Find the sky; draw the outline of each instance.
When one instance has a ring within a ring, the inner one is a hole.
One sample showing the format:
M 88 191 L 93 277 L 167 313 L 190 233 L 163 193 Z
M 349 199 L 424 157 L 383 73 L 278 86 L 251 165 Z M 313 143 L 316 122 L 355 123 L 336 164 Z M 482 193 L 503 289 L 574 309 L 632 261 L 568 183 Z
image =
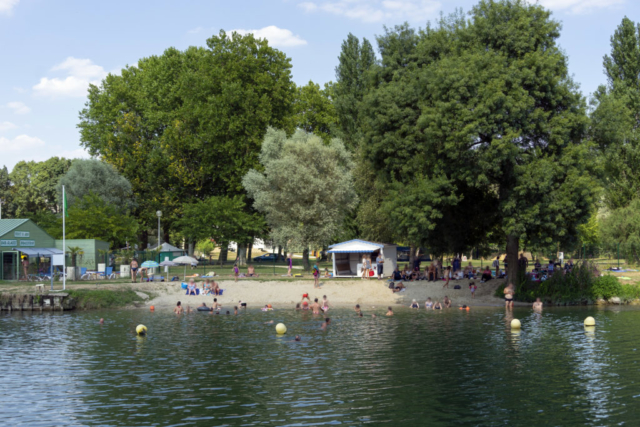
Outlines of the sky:
M 290 0 L 238 1 L 196 0 L 180 1 L 158 0 L 111 0 L 107 2 L 80 0 L 0 0 L 0 167 L 5 164 L 10 171 L 19 160 L 43 161 L 50 157 L 86 158 L 89 154 L 81 147 L 77 127 L 79 111 L 83 108 L 89 83 L 97 83 L 109 73 L 118 73 L 122 67 L 136 64 L 138 59 L 160 54 L 169 47 L 205 46 L 207 38 L 222 30 L 254 33 L 285 53 L 292 59 L 292 75 L 296 84 L 303 85 L 310 80 L 321 84 L 335 79 L 335 69 L 342 42 L 350 32 L 361 38 L 366 37 L 375 44 L 375 36 L 384 33 L 384 28 L 407 22 L 417 28 L 459 8 L 468 13 L 477 0 Z M 586 98 L 605 82 L 601 58 L 610 51 L 610 37 L 625 15 L 635 21 L 640 17 L 640 0 L 539 0 L 563 26 L 559 44 L 569 58 L 569 70 Z

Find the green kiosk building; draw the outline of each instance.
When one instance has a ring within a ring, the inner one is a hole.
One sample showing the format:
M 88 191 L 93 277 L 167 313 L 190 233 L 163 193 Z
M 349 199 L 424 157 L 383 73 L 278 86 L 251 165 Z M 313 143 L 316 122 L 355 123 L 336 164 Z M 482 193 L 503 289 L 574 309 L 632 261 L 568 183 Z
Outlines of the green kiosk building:
M 25 257 L 29 260 L 29 274 L 38 274 L 38 269 L 48 272 L 54 255 L 63 255 L 62 240 L 56 240 L 31 220 L 27 219 L 0 219 L 0 280 L 18 280 L 24 277 L 22 262 Z M 109 250 L 109 244 L 100 240 L 90 239 L 66 239 L 67 252 L 69 246 L 76 246 L 82 248 L 84 255 L 78 259 L 77 267 L 85 267 L 93 270 L 97 269 L 98 249 Z M 68 255 L 66 265 L 70 265 Z

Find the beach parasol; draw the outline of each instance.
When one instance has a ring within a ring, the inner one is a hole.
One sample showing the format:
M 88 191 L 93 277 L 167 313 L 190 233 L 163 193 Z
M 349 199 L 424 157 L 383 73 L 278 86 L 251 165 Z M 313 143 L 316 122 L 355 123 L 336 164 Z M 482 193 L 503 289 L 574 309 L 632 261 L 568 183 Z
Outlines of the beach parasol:
M 196 265 L 199 263 L 198 262 L 195 258 L 187 256 L 181 256 L 174 259 L 173 262 L 180 265 L 184 265 L 184 275 L 183 280 L 187 279 L 186 278 L 186 266 L 189 265 Z
M 164 261 L 160 263 L 159 266 L 166 267 L 171 267 L 180 265 L 172 261 Z
M 142 269 L 143 268 L 155 268 L 159 267 L 159 264 L 155 261 L 146 261 L 141 264 Z

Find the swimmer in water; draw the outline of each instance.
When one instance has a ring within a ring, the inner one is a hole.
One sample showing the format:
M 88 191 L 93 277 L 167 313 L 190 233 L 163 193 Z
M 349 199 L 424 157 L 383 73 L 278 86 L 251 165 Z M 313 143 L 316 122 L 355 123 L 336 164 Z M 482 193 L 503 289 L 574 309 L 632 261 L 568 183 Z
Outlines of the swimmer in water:
M 322 322 L 321 328 L 322 330 L 326 330 L 329 325 L 331 320 L 327 317 L 323 323 Z
M 227 310 L 226 313 L 226 315 L 230 315 L 230 311 Z
M 358 314 L 361 312 L 361 309 L 359 304 L 356 304 L 354 308 L 354 309 L 357 315 Z
M 538 312 L 542 311 L 543 305 L 540 298 L 536 298 L 536 300 L 533 304 L 533 310 Z
M 436 301 L 434 304 L 434 305 L 433 309 L 436 310 L 441 310 L 442 308 L 442 306 L 440 302 Z
M 411 304 L 410 307 L 410 308 L 415 309 L 419 309 L 419 305 L 416 300 L 417 299 L 413 299 Z
M 388 310 L 386 314 L 386 316 L 393 316 L 394 314 L 392 310 L 392 306 L 391 308 L 389 305 Z
M 104 324 L 104 319 L 102 318 L 100 318 L 99 323 L 99 324 L 103 325 L 101 324 Z
M 318 302 L 318 298 L 315 298 L 313 304 L 311 304 L 311 307 L 313 314 L 320 314 L 320 305 Z
M 186 312 L 187 314 L 192 313 L 192 310 L 190 306 L 187 306 Z
M 323 312 L 327 312 L 329 308 L 329 303 L 326 295 L 323 296 L 322 307 Z
M 273 324 L 274 322 L 272 319 L 271 321 L 265 322 L 265 324 Z
M 428 297 L 425 303 L 425 309 L 429 310 L 433 309 L 433 303 L 430 297 Z
M 182 308 L 181 303 L 182 302 L 178 301 L 176 307 L 174 309 L 174 313 L 177 314 L 182 314 L 184 311 L 183 306 Z
M 376 318 L 376 315 L 374 314 L 372 314 L 372 318 Z
M 219 302 L 218 304 L 217 298 L 214 298 L 212 306 L 212 310 L 217 310 L 219 311 L 222 307 L 222 306 Z
M 300 303 L 297 303 L 295 309 L 295 311 L 297 311 L 301 310 Z
M 301 337 L 298 335 L 296 335 L 294 339 L 296 341 L 301 341 Z

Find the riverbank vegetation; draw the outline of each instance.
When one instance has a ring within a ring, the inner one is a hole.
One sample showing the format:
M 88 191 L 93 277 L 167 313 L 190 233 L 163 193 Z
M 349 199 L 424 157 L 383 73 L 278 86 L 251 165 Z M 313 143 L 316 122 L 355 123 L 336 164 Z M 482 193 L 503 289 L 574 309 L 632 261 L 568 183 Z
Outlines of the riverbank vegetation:
M 118 308 L 130 306 L 143 303 L 144 299 L 133 290 L 129 289 L 70 289 L 66 291 L 75 301 L 75 305 L 76 309 L 93 309 Z

